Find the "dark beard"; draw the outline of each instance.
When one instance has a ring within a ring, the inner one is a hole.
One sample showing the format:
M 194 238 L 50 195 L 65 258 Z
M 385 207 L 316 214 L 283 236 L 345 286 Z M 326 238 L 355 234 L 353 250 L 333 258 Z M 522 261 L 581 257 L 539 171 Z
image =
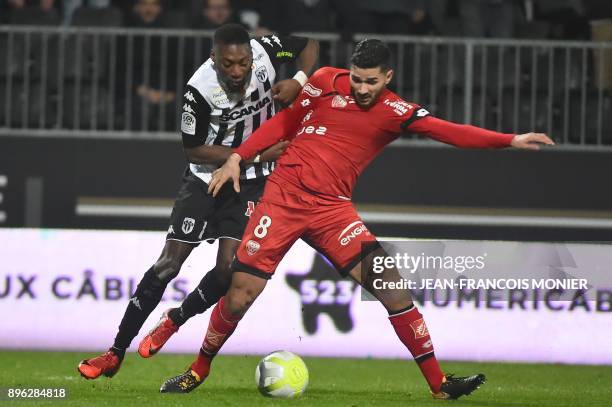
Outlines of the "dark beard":
M 221 86 L 228 95 L 241 95 L 246 89 L 251 80 L 252 74 L 252 70 L 248 73 L 243 82 L 239 85 L 235 86 L 225 77 L 216 69 L 215 69 L 217 76 L 218 81 Z

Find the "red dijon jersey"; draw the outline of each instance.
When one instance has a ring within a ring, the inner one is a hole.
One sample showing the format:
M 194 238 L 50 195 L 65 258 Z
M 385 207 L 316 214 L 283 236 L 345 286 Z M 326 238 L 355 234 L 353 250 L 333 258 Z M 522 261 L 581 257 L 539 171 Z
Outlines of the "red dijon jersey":
M 365 168 L 381 151 L 384 147 L 405 131 L 419 133 L 443 142 L 464 148 L 500 148 L 509 146 L 514 135 L 498 133 L 472 126 L 456 124 L 435 118 L 425 109 L 413 103 L 409 103 L 388 89 L 383 90 L 376 103 L 367 109 L 361 108 L 352 98 L 348 70 L 325 67 L 315 72 L 303 88 L 301 93 L 291 106 L 264 123 L 248 140 L 235 150 L 243 159 L 247 159 L 282 139 L 292 141 L 278 161 L 276 167 L 269 180 L 281 184 L 288 182 L 313 193 L 326 195 L 333 199 L 350 199 L 357 178 Z

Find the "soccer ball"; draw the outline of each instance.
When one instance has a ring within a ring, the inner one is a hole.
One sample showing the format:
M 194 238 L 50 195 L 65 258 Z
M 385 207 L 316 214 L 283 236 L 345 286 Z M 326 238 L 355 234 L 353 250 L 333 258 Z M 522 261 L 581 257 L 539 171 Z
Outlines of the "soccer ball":
M 268 397 L 289 398 L 300 397 L 305 390 L 309 381 L 309 375 L 307 367 L 301 358 L 297 355 L 291 352 L 282 350 L 274 352 L 264 357 L 259 363 L 256 368 L 255 375 L 255 379 L 258 389 L 263 395 Z

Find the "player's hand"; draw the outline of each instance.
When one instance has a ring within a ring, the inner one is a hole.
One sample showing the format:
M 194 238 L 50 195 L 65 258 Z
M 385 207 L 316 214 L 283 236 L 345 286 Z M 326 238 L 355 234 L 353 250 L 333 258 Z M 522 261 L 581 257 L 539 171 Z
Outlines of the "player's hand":
M 291 143 L 288 141 L 281 141 L 263 151 L 261 155 L 261 161 L 276 161 L 283 153 L 287 147 Z
M 534 150 L 539 150 L 541 145 L 556 145 L 546 134 L 540 133 L 527 133 L 525 134 L 516 135 L 511 142 L 511 146 L 517 148 L 521 149 Z
M 297 80 L 293 79 L 287 79 L 278 82 L 272 87 L 272 91 L 273 99 L 279 102 L 284 105 L 288 105 L 292 103 L 298 95 L 302 88 L 301 84 Z
M 227 160 L 224 165 L 215 171 L 213 173 L 208 189 L 208 193 L 215 197 L 216 197 L 222 187 L 228 180 L 232 179 L 235 192 L 240 192 L 239 177 L 240 179 L 240 164 L 241 156 L 233 152 Z

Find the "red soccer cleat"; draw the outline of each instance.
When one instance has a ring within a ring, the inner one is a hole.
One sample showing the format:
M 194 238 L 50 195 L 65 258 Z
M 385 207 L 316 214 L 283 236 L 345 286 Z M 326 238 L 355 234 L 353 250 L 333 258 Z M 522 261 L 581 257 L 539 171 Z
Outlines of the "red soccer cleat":
M 143 338 L 139 345 L 138 352 L 143 358 L 149 358 L 156 354 L 179 328 L 170 318 L 168 314 L 171 309 L 167 309 L 163 314 L 156 326 Z
M 78 370 L 85 379 L 95 379 L 102 375 L 110 378 L 116 374 L 120 367 L 122 360 L 110 350 L 98 356 L 81 361 L 78 366 Z

